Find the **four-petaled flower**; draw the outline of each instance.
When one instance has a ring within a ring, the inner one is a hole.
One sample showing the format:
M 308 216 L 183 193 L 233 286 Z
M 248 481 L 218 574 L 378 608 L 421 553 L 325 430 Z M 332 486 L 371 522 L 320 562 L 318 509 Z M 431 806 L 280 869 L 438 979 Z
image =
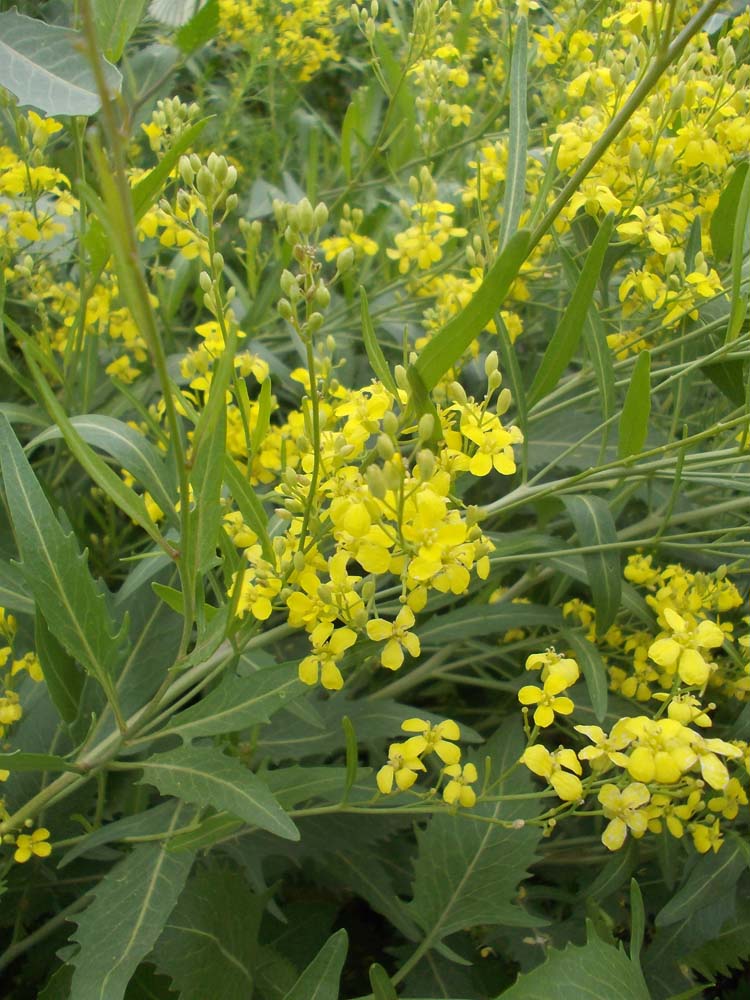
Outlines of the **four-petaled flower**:
M 527 748 L 520 759 L 533 773 L 546 779 L 562 801 L 579 801 L 583 796 L 583 790 L 579 776 L 582 772 L 581 764 L 572 749 L 562 748 L 552 753 L 543 746 L 536 744 Z
M 314 651 L 300 662 L 298 670 L 300 681 L 311 686 L 317 683 L 319 675 L 323 687 L 330 690 L 339 690 L 343 685 L 343 679 L 337 664 L 344 652 L 356 642 L 357 635 L 352 629 L 346 628 L 334 629 L 333 623 L 323 621 L 309 634 Z
M 525 685 L 518 691 L 518 698 L 522 705 L 537 705 L 533 717 L 536 725 L 542 728 L 546 728 L 553 724 L 555 713 L 562 715 L 570 715 L 574 709 L 574 702 L 569 697 L 558 697 L 562 692 L 578 679 L 578 668 L 573 661 L 561 661 L 561 663 L 570 662 L 575 666 L 575 672 L 566 670 L 551 670 L 541 688 L 534 685 Z
M 671 608 L 664 608 L 663 615 L 673 635 L 661 637 L 651 644 L 648 650 L 648 656 L 656 663 L 671 673 L 677 672 L 683 683 L 690 686 L 704 687 L 711 673 L 711 667 L 699 650 L 718 648 L 724 642 L 725 634 L 717 624 L 709 620 L 705 620 L 694 626 Z
M 403 791 L 409 789 L 417 779 L 417 771 L 425 771 L 426 767 L 419 758 L 419 750 L 415 748 L 414 740 L 409 739 L 402 744 L 396 743 L 390 744 L 388 761 L 377 773 L 376 780 L 379 791 L 383 794 L 389 794 L 393 788 L 394 780 L 399 790 Z
M 443 792 L 443 800 L 452 805 L 458 803 L 461 807 L 470 808 L 476 804 L 476 792 L 469 786 L 478 779 L 477 769 L 474 764 L 470 763 L 463 766 L 458 763 L 445 767 L 442 772 L 451 778 Z
M 630 783 L 622 792 L 615 784 L 605 784 L 599 792 L 598 798 L 603 808 L 604 816 L 610 820 L 602 835 L 602 843 L 611 851 L 619 849 L 624 842 L 629 829 L 635 838 L 640 838 L 646 832 L 649 815 L 643 807 L 648 804 L 650 797 L 649 789 L 641 782 Z
M 374 641 L 380 641 L 387 640 L 381 654 L 381 664 L 391 670 L 398 670 L 404 662 L 404 648 L 413 658 L 420 655 L 420 645 L 419 638 L 408 630 L 415 624 L 415 617 L 411 608 L 405 605 L 400 610 L 394 622 L 390 622 L 385 619 L 377 618 L 368 622 L 366 628 L 368 637 Z
M 13 858 L 18 863 L 26 863 L 32 856 L 43 857 L 50 856 L 52 848 L 48 841 L 50 834 L 49 830 L 42 828 L 38 828 L 30 834 L 19 834 L 16 838 L 16 848 Z
M 449 765 L 457 764 L 461 755 L 461 749 L 452 742 L 460 738 L 460 728 L 453 720 L 444 720 L 433 727 L 428 721 L 417 718 L 412 718 L 405 721 L 401 728 L 406 732 L 421 734 L 407 741 L 416 748 L 417 753 L 426 755 L 434 751 L 443 763 Z

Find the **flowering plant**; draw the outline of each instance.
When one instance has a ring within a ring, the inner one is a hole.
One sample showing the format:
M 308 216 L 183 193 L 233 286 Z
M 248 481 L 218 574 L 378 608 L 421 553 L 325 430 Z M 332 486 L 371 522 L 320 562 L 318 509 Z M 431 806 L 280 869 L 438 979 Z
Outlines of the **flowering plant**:
M 746 959 L 750 748 L 748 570 L 747 226 L 750 215 L 750 14 L 718 0 L 625 0 L 584 10 L 577 0 L 371 3 L 84 0 L 0 13 L 0 332 L 0 478 L 0 889 L 4 996 L 293 1000 L 408 996 L 520 1000 L 559 985 L 559 997 L 677 997 L 726 988 Z

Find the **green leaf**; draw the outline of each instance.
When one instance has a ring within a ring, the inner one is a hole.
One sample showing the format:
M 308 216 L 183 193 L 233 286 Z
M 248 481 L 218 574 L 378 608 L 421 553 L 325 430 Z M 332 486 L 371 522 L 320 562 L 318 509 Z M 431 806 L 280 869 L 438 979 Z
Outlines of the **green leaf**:
M 218 0 L 210 0 L 185 24 L 180 28 L 175 38 L 178 47 L 185 55 L 189 55 L 215 37 L 219 29 L 219 7 Z
M 56 423 L 72 454 L 93 480 L 120 509 L 158 543 L 161 537 L 148 512 L 143 499 L 121 479 L 85 441 L 63 409 L 31 355 L 37 352 L 35 348 L 25 345 L 24 353 L 29 367 L 51 417 Z M 166 509 L 171 509 L 171 499 Z
M 731 257 L 735 230 L 738 219 L 738 210 L 741 196 L 749 165 L 747 161 L 741 161 L 737 165 L 722 193 L 711 217 L 710 226 L 711 241 L 713 252 L 717 259 L 728 261 Z
M 427 390 L 430 392 L 487 325 L 501 306 L 527 255 L 530 235 L 527 230 L 520 230 L 512 236 L 486 275 L 482 283 L 470 301 L 458 315 L 452 319 L 429 341 L 420 354 L 414 366 Z
M 606 862 L 593 882 L 588 882 L 581 888 L 579 905 L 583 905 L 588 898 L 601 902 L 605 900 L 621 887 L 636 868 L 639 859 L 638 844 L 633 838 L 628 838 L 623 848 L 614 853 Z
M 738 844 L 727 843 L 717 854 L 708 854 L 700 857 L 690 872 L 684 885 L 677 891 L 656 916 L 655 921 L 657 927 L 663 927 L 690 916 L 726 893 L 733 892 L 740 874 L 748 866 L 743 848 Z
M 412 902 L 407 907 L 409 913 L 425 934 L 425 944 L 434 948 L 447 936 L 461 929 L 481 924 L 512 926 L 528 926 L 539 922 L 514 902 L 519 884 L 527 875 L 526 867 L 532 862 L 541 832 L 533 828 L 512 829 L 484 822 L 467 822 L 459 817 L 442 814 L 433 816 L 424 829 L 417 831 L 417 854 Z M 514 720 L 499 731 L 482 749 L 482 756 L 491 756 L 493 775 L 501 775 L 520 757 L 524 746 L 520 726 Z M 535 807 L 527 800 L 480 803 L 472 809 L 473 814 L 492 819 L 511 820 L 531 815 Z M 492 793 L 499 795 L 522 794 L 534 791 L 526 769 L 518 768 Z
M 582 670 L 595 716 L 600 723 L 604 720 L 607 712 L 608 696 L 608 677 L 606 665 L 596 645 L 588 640 L 582 632 L 566 628 L 562 633 L 563 640 L 571 649 L 574 657 Z
M 538 402 L 557 385 L 574 354 L 579 343 L 588 314 L 593 302 L 594 291 L 601 272 L 614 223 L 614 216 L 610 213 L 603 222 L 591 246 L 576 286 L 559 324 L 548 344 L 528 393 L 529 406 Z
M 108 59 L 115 63 L 119 60 L 127 43 L 141 20 L 147 0 L 94 0 L 92 5 L 98 44 Z
M 166 801 L 148 810 L 134 814 L 106 824 L 92 831 L 65 853 L 58 863 L 58 868 L 62 869 L 74 860 L 101 846 L 126 840 L 133 837 L 151 836 L 160 834 L 166 837 L 170 830 L 175 828 L 172 822 L 175 808 L 174 801 Z M 170 848 L 177 837 L 170 841 Z M 187 817 L 187 809 L 182 812 Z
M 526 167 L 528 139 L 527 94 L 528 29 L 526 16 L 519 16 L 517 24 L 511 60 L 510 77 L 510 112 L 508 158 L 499 245 L 501 250 L 507 245 L 510 235 L 517 230 L 525 199 Z
M 384 968 L 377 963 L 373 963 L 370 967 L 369 972 L 370 983 L 373 991 L 374 1000 L 398 1000 L 397 994 L 389 976 Z
M 587 944 L 582 947 L 570 945 L 562 951 L 552 950 L 544 963 L 531 971 L 520 975 L 513 986 L 503 992 L 496 1000 L 580 1000 L 584 997 L 599 1000 L 650 1000 L 650 994 L 638 966 L 629 960 L 623 951 L 606 943 L 590 932 Z
M 55 707 L 64 721 L 70 723 L 74 721 L 78 713 L 83 685 L 83 676 L 70 655 L 65 651 L 47 625 L 43 614 L 37 609 L 34 625 L 34 647 L 40 663 L 49 695 Z
M 257 937 L 265 901 L 253 893 L 236 870 L 214 863 L 197 871 L 189 880 L 168 920 L 154 951 L 154 958 L 158 969 L 170 977 L 182 1000 L 206 1000 L 210 997 L 219 997 L 223 1000 L 247 1000 L 253 995 L 255 954 L 257 949 Z
M 75 772 L 79 771 L 74 765 L 60 757 L 51 754 L 39 753 L 28 753 L 17 750 L 10 753 L 0 753 L 0 770 L 7 770 L 13 772 L 47 771 L 54 772 Z
M 342 793 L 347 776 L 347 769 L 330 765 L 316 767 L 294 766 L 270 770 L 263 773 L 263 777 L 275 797 L 285 809 L 291 809 L 303 803 L 316 799 L 337 803 L 341 801 Z M 370 768 L 357 768 L 352 783 L 369 781 L 372 772 Z M 367 791 L 372 795 L 372 786 L 368 785 Z
M 750 213 L 750 171 L 745 175 L 739 199 L 732 240 L 731 266 L 732 273 L 730 309 L 730 316 L 726 336 L 726 343 L 733 341 L 739 336 L 747 313 L 747 293 L 743 294 L 742 288 L 748 217 Z
M 348 938 L 346 931 L 342 929 L 331 936 L 315 958 L 307 967 L 292 988 L 285 996 L 283 1000 L 339 1000 L 340 996 L 339 988 L 341 973 L 347 952 Z
M 227 676 L 219 686 L 200 702 L 175 715 L 170 722 L 168 728 L 159 734 L 176 733 L 186 742 L 195 738 L 226 732 L 236 732 L 257 724 L 268 722 L 272 714 L 301 694 L 306 689 L 295 674 L 293 664 L 282 665 L 261 670 L 245 677 Z
M 270 424 L 272 390 L 271 379 L 268 377 L 262 382 L 258 398 L 258 407 L 255 427 L 252 432 L 251 443 L 251 448 L 253 455 L 257 454 L 268 431 Z
M 645 934 L 645 925 L 646 919 L 643 899 L 640 888 L 636 879 L 632 877 L 630 885 L 630 903 L 631 921 L 630 944 L 630 960 L 636 964 L 640 964 L 640 956 Z
M 743 901 L 739 903 L 737 915 L 726 922 L 720 933 L 698 948 L 687 957 L 688 964 L 708 980 L 717 975 L 731 977 L 734 970 L 745 969 L 750 958 L 750 907 L 747 902 Z
M 595 373 L 601 404 L 603 421 L 606 423 L 614 413 L 615 405 L 615 375 L 613 363 L 612 351 L 607 342 L 606 328 L 597 310 L 589 308 L 583 327 L 583 337 L 588 355 Z M 580 273 L 573 257 L 562 245 L 560 251 L 563 267 L 572 290 L 580 278 Z M 597 465 L 605 460 L 610 428 L 608 424 L 603 430 Z M 559 425 L 559 421 L 555 419 L 555 423 Z
M 371 318 L 367 296 L 364 286 L 360 286 L 361 323 L 365 348 L 372 369 L 374 373 L 393 396 L 398 400 L 398 387 L 378 341 Z
M 195 554 L 195 572 L 199 575 L 206 571 L 215 559 L 219 533 L 222 521 L 221 490 L 224 474 L 226 439 L 226 407 L 222 406 L 217 412 L 216 420 L 209 433 L 205 433 L 195 455 L 190 477 L 194 500 L 188 529 L 193 535 L 191 547 Z
M 499 634 L 510 628 L 532 628 L 543 625 L 560 628 L 565 623 L 559 609 L 536 605 L 499 602 L 495 604 L 472 604 L 434 617 L 415 630 L 423 643 L 441 645 L 447 642 L 464 640 L 468 637 Z
M 70 417 L 69 423 L 85 442 L 109 455 L 120 466 L 129 472 L 150 494 L 163 511 L 168 512 L 173 509 L 174 488 L 172 482 L 173 470 L 167 465 L 159 452 L 145 436 L 123 422 L 104 414 L 89 414 Z M 47 441 L 64 437 L 63 432 L 59 426 L 52 426 L 35 437 L 25 446 L 28 455 L 37 447 Z M 164 485 L 169 484 L 170 491 Z
M 157 755 L 139 764 L 144 770 L 143 781 L 156 786 L 162 794 L 176 796 L 188 802 L 229 812 L 249 824 L 269 831 L 280 837 L 291 840 L 299 840 L 299 833 L 295 825 L 280 806 L 264 782 L 236 759 L 224 755 L 218 748 L 183 746 L 182 748 Z
M 11 10 L 0 14 L 0 84 L 12 93 L 21 105 L 30 105 L 50 116 L 90 116 L 100 109 L 101 103 L 92 69 L 84 53 L 85 41 L 81 33 L 65 28 L 53 26 Z M 119 93 L 123 78 L 117 68 L 105 60 L 102 65 L 109 93 Z
M 598 635 L 603 635 L 612 624 L 619 610 L 622 591 L 620 559 L 616 550 L 608 549 L 584 554 L 583 559 L 596 611 L 596 627 Z M 614 520 L 607 504 L 602 498 L 590 495 L 566 496 L 561 498 L 575 527 L 580 545 L 587 547 L 616 543 L 617 538 Z
M 85 557 L 79 552 L 73 533 L 66 535 L 57 520 L 13 432 L 4 417 L 0 416 L 0 468 L 19 552 L 22 560 L 20 569 L 37 604 L 42 610 L 49 628 L 62 645 L 102 686 L 110 697 L 114 697 L 113 673 L 120 656 L 112 622 L 107 612 L 103 597 L 90 574 Z
M 347 801 L 351 790 L 357 778 L 358 770 L 358 747 L 355 728 L 350 718 L 345 715 L 342 719 L 342 727 L 344 732 L 346 753 L 346 773 L 342 799 L 343 803 Z
M 122 1000 L 128 983 L 139 963 L 153 948 L 182 890 L 193 862 L 191 854 L 169 854 L 164 844 L 138 844 L 132 852 L 103 878 L 94 891 L 94 901 L 76 920 L 78 927 L 70 939 L 80 944 L 80 950 L 70 959 L 76 970 L 73 978 L 71 994 L 77 1000 Z M 179 805 L 173 810 L 172 827 L 177 827 L 180 811 Z
M 647 437 L 651 405 L 650 364 L 650 351 L 644 350 L 638 356 L 626 394 L 619 425 L 618 457 L 622 459 L 641 452 Z
M 225 457 L 224 470 L 224 478 L 233 499 L 240 511 L 245 522 L 258 536 L 265 558 L 273 561 L 273 552 L 267 526 L 267 515 L 252 486 L 243 476 L 231 456 L 228 453 Z
M 180 851 L 189 850 L 193 851 L 202 850 L 212 846 L 219 841 L 235 832 L 243 826 L 243 821 L 225 812 L 221 812 L 206 817 L 191 830 L 187 830 L 171 839 L 168 845 L 169 851 Z
M 0 606 L 9 611 L 30 615 L 34 614 L 34 601 L 29 595 L 28 590 L 17 570 L 5 561 L 0 561 Z
M 711 362 L 701 366 L 701 370 L 726 397 L 735 406 L 740 407 L 744 406 L 747 381 L 747 368 L 745 360 L 741 358 Z

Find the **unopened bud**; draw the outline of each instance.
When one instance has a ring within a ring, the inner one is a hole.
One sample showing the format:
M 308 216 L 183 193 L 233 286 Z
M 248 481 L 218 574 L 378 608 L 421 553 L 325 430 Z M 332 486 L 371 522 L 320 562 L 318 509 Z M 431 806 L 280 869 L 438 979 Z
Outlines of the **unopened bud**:
M 486 357 L 484 365 L 485 375 L 489 378 L 492 373 L 497 371 L 499 367 L 499 362 L 498 353 L 496 350 L 492 350 Z
M 435 455 L 428 449 L 421 449 L 417 456 L 417 463 L 422 480 L 426 482 L 431 479 L 435 468 Z
M 211 276 L 205 271 L 201 271 L 199 277 L 199 284 L 201 289 L 204 293 L 208 293 L 212 290 L 213 284 Z
M 303 198 L 297 205 L 298 215 L 299 227 L 303 233 L 308 234 L 314 229 L 314 212 L 311 204 L 307 198 Z
M 287 299 L 283 298 L 278 301 L 277 310 L 282 319 L 289 321 L 292 319 L 293 311 L 291 303 Z
M 382 471 L 379 466 L 373 465 L 369 465 L 366 471 L 366 479 L 368 487 L 372 495 L 377 499 L 381 500 L 385 498 L 387 491 L 387 486 Z
M 395 448 L 393 442 L 390 437 L 385 434 L 381 434 L 378 438 L 376 446 L 379 455 L 385 460 L 389 460 L 395 453 Z
M 347 247 L 338 254 L 336 262 L 336 269 L 338 273 L 343 275 L 349 271 L 353 265 L 355 257 L 353 247 Z
M 188 186 L 192 186 L 195 177 L 195 173 L 188 157 L 184 155 L 180 157 L 179 164 L 179 171 L 182 181 Z
M 382 421 L 382 426 L 385 433 L 394 439 L 397 435 L 399 430 L 399 422 L 396 414 L 389 410 L 383 414 Z
M 454 381 L 449 384 L 447 391 L 448 397 L 453 401 L 463 405 L 467 403 L 467 395 L 462 385 L 456 381 Z
M 327 206 L 323 202 L 319 202 L 314 209 L 314 224 L 316 228 L 322 228 L 327 223 L 329 214 Z
M 435 423 L 434 416 L 430 413 L 424 413 L 420 419 L 418 425 L 418 439 L 421 441 L 427 441 L 432 437 L 435 427 Z
M 327 287 L 323 284 L 319 282 L 314 295 L 315 304 L 324 309 L 327 308 L 330 303 L 331 296 Z
M 507 387 L 502 389 L 498 397 L 496 405 L 496 411 L 499 416 L 503 416 L 510 408 L 512 401 L 512 393 Z

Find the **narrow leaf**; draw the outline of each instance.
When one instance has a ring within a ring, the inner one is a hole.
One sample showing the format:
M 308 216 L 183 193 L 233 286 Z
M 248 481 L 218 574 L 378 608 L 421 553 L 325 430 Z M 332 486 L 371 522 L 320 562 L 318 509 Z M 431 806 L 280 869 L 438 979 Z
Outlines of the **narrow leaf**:
M 10 753 L 0 753 L 0 771 L 5 770 L 12 772 L 46 771 L 55 772 L 75 772 L 79 770 L 74 765 L 60 757 L 51 754 L 39 753 L 29 753 L 18 750 Z
M 508 159 L 499 246 L 501 250 L 506 246 L 511 235 L 517 230 L 525 199 L 526 166 L 528 141 L 527 92 L 528 30 L 526 15 L 521 15 L 518 19 L 512 53 L 510 75 L 510 114 Z
M 7 562 L 0 560 L 0 606 L 9 611 L 30 615 L 34 614 L 34 603 L 23 580 L 16 569 Z
M 255 427 L 252 433 L 251 444 L 251 448 L 253 455 L 257 454 L 268 431 L 270 424 L 272 389 L 271 380 L 268 376 L 261 385 L 260 392 L 258 398 L 258 408 Z
M 650 351 L 644 350 L 638 356 L 627 391 L 620 419 L 619 429 L 618 456 L 622 459 L 641 452 L 647 437 L 651 404 L 650 365 Z
M 243 826 L 243 821 L 225 812 L 221 812 L 206 817 L 194 828 L 177 835 L 170 840 L 168 847 L 169 851 L 203 850 L 212 846 L 220 840 L 228 836 Z
M 228 676 L 219 686 L 200 702 L 175 715 L 166 730 L 161 733 L 177 733 L 186 742 L 196 737 L 243 730 L 260 723 L 267 723 L 274 712 L 286 705 L 305 690 L 304 686 L 298 679 L 291 663 L 262 670 L 245 677 Z
M 533 628 L 544 625 L 557 628 L 562 627 L 564 620 L 558 609 L 535 605 L 500 602 L 491 605 L 473 604 L 432 617 L 427 623 L 418 627 L 416 631 L 422 643 L 432 645 L 486 635 L 499 635 L 511 628 Z
M 101 102 L 93 72 L 88 60 L 84 54 L 85 44 L 81 33 L 65 28 L 49 25 L 11 10 L 0 14 L 0 84 L 12 93 L 21 105 L 30 105 L 51 116 L 89 116 L 98 111 Z M 122 78 L 118 70 L 105 60 L 103 66 L 107 86 L 111 94 L 119 92 Z
M 71 937 L 81 948 L 70 960 L 76 969 L 70 994 L 78 1000 L 122 1000 L 127 986 L 139 963 L 153 948 L 182 890 L 193 862 L 192 854 L 169 854 L 164 845 L 147 843 L 136 846 L 131 854 L 110 871 L 97 886 L 92 904 L 76 920 L 79 926 Z M 172 825 L 177 826 L 180 810 L 178 805 L 174 810 Z
M 732 248 L 731 261 L 732 273 L 730 311 L 730 316 L 726 336 L 727 343 L 736 339 L 739 335 L 747 313 L 747 293 L 743 294 L 742 287 L 748 219 L 750 212 L 750 170 L 745 176 L 739 199 L 732 240 Z
M 748 162 L 743 160 L 736 167 L 722 193 L 711 217 L 710 226 L 711 243 L 714 255 L 719 259 L 727 261 L 731 258 L 735 230 L 738 219 L 738 210 L 742 192 L 749 166 Z
M 616 550 L 608 549 L 604 551 L 585 553 L 583 559 L 596 611 L 596 629 L 598 635 L 603 635 L 612 624 L 619 610 L 622 587 L 620 560 Z M 617 538 L 614 520 L 607 504 L 602 498 L 590 495 L 563 496 L 562 500 L 574 525 L 581 546 L 589 547 L 615 543 Z
M 566 644 L 570 647 L 577 662 L 582 670 L 594 713 L 598 721 L 602 722 L 606 718 L 608 699 L 608 677 L 606 665 L 596 645 L 588 640 L 582 632 L 570 629 L 562 632 L 562 636 Z
M 129 838 L 163 834 L 165 839 L 170 831 L 175 828 L 173 821 L 175 806 L 174 801 L 166 801 L 148 810 L 131 815 L 106 824 L 92 831 L 64 854 L 58 864 L 58 868 L 62 869 L 72 861 L 103 845 L 125 841 Z M 186 809 L 181 815 L 181 821 L 189 815 Z
M 603 222 L 591 246 L 576 286 L 558 327 L 550 340 L 528 393 L 529 405 L 534 405 L 556 386 L 574 354 L 579 343 L 588 312 L 592 305 L 595 288 L 600 275 L 614 222 L 614 216 L 610 213 Z
M 527 230 L 521 230 L 511 236 L 506 246 L 499 255 L 470 301 L 459 314 L 448 322 L 428 343 L 418 357 L 415 366 L 427 390 L 430 392 L 487 325 L 501 306 L 527 255 L 530 235 Z
M 645 934 L 645 911 L 643 899 L 640 888 L 636 879 L 632 877 L 630 885 L 630 910 L 631 914 L 630 955 L 631 961 L 636 964 L 640 964 L 640 956 Z
M 389 976 L 386 971 L 381 965 L 375 963 L 370 966 L 369 973 L 370 982 L 373 992 L 374 1000 L 398 1000 L 398 996 Z
M 348 938 L 346 931 L 342 929 L 331 936 L 315 958 L 307 967 L 289 992 L 285 995 L 284 1000 L 339 1000 L 340 996 L 339 988 L 341 973 L 347 952 Z
M 393 396 L 398 399 L 398 389 L 392 373 L 378 341 L 371 318 L 367 296 L 364 286 L 360 286 L 361 321 L 364 344 L 371 367 L 374 373 Z
M 267 830 L 285 839 L 299 840 L 299 832 L 262 780 L 237 760 L 224 755 L 218 748 L 208 747 L 184 746 L 182 748 L 152 757 L 140 764 L 144 772 L 143 781 L 156 786 L 162 794 L 175 796 L 195 804 L 229 812 L 251 825 Z
M 77 546 L 73 533 L 66 535 L 57 520 L 13 432 L 4 417 L 0 416 L 0 468 L 19 552 L 22 560 L 21 571 L 38 605 L 43 608 L 48 626 L 63 646 L 109 693 L 113 693 L 112 676 L 119 657 L 118 644 L 113 636 L 114 628 L 100 593 Z

